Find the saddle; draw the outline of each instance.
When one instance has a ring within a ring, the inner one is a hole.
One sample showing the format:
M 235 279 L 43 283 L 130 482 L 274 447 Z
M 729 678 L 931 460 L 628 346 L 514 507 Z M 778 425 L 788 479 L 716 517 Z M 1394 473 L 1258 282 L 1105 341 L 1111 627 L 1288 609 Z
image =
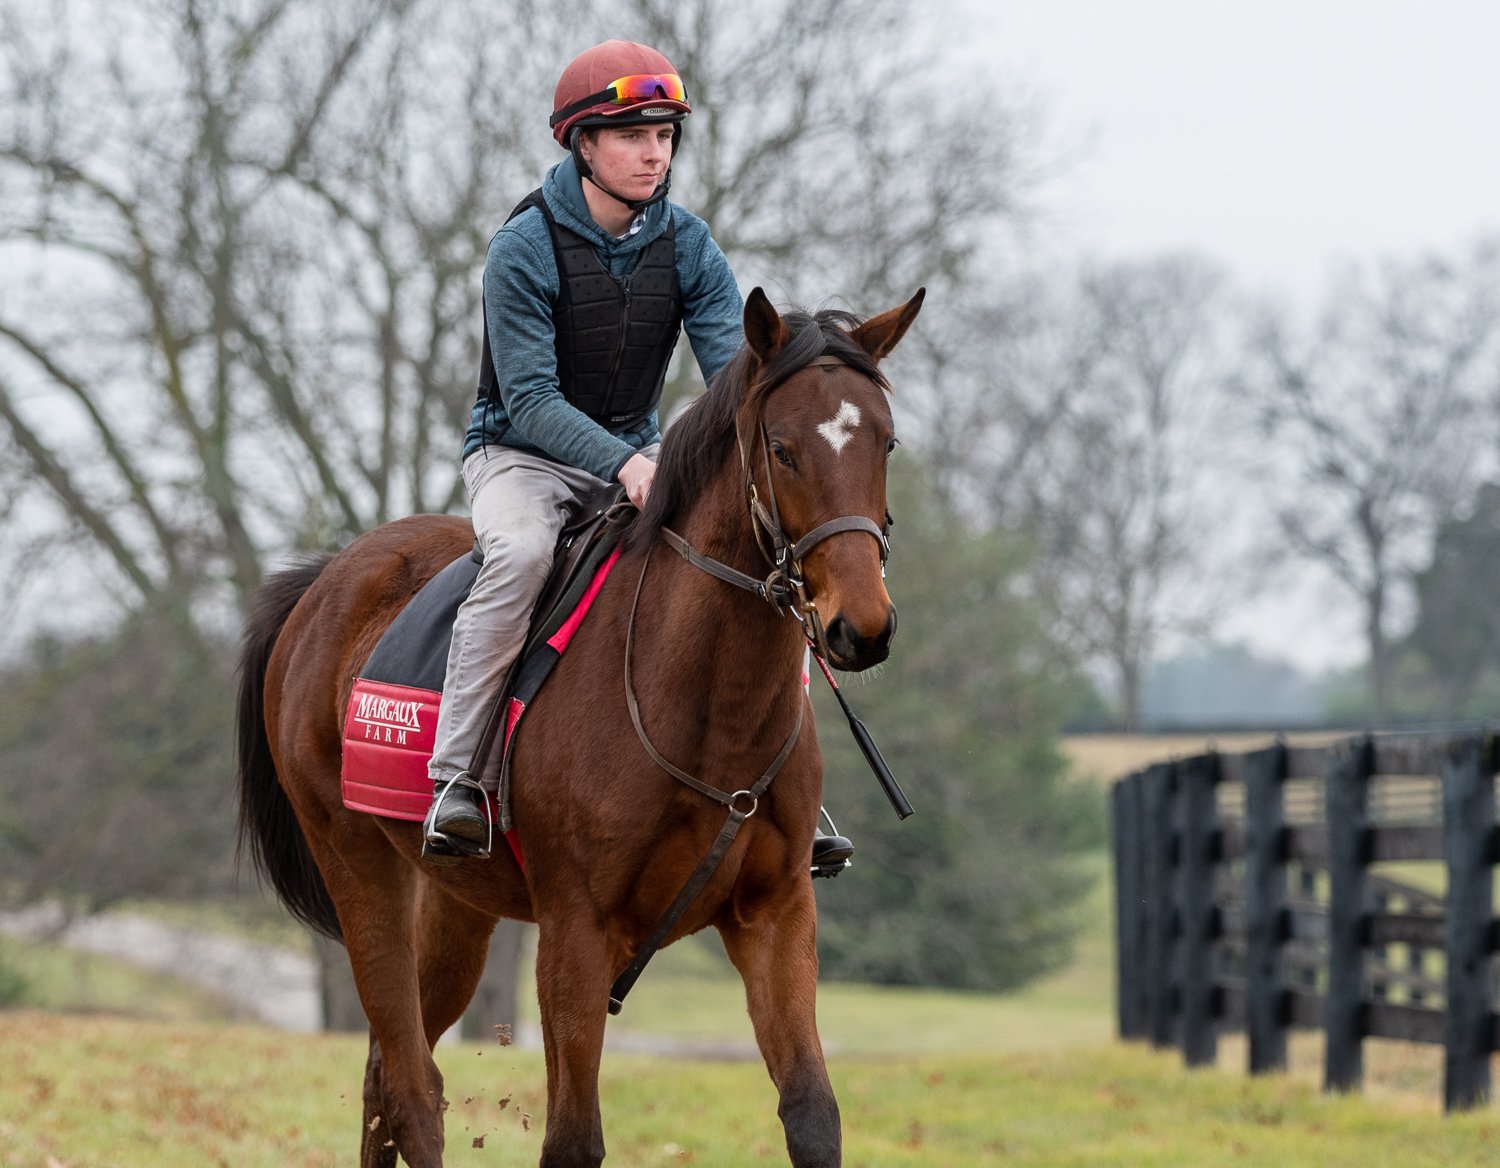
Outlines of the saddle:
M 433 798 L 427 767 L 432 752 L 454 618 L 477 578 L 483 554 L 477 545 L 438 572 L 402 609 L 375 647 L 353 685 L 346 712 L 341 775 L 343 803 L 348 808 L 390 818 L 422 821 Z M 625 500 L 624 487 L 608 486 L 582 504 L 561 531 L 553 566 L 536 606 L 525 642 L 487 719 L 486 729 L 468 771 L 474 775 L 489 774 L 497 739 L 501 748 L 499 792 L 490 796 L 492 821 L 505 833 L 519 862 L 522 858 L 512 827 L 508 800 L 509 748 L 517 724 L 578 630 L 619 554 L 619 541 L 634 511 Z

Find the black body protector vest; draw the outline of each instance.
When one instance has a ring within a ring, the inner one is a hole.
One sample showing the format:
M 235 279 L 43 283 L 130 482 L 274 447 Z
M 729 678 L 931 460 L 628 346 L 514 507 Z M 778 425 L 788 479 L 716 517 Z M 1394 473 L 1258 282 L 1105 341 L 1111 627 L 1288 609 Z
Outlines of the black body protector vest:
M 682 322 L 682 305 L 675 261 L 675 223 L 669 216 L 667 230 L 642 251 L 634 271 L 621 282 L 600 262 L 593 243 L 555 220 L 538 188 L 517 205 L 506 222 L 530 207 L 538 208 L 549 226 L 559 277 L 559 295 L 553 307 L 558 381 L 563 394 L 570 403 L 604 427 L 618 429 L 647 416 L 658 404 Z M 480 400 L 499 398 L 486 321 L 479 384 Z

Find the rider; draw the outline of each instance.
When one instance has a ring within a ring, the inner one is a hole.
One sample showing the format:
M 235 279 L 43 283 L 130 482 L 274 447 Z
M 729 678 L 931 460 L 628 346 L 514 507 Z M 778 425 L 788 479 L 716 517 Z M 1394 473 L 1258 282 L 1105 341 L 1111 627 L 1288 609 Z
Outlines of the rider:
M 702 220 L 669 200 L 670 168 L 691 106 L 673 65 L 655 49 L 615 39 L 584 51 L 566 67 L 556 87 L 551 125 L 556 142 L 569 152 L 493 237 L 483 277 L 484 343 L 479 389 L 463 448 L 462 471 L 484 560 L 472 591 L 456 615 L 429 777 L 434 781 L 434 800 L 425 828 L 430 849 L 454 855 L 483 856 L 489 835 L 481 784 L 468 770 L 504 678 L 524 639 L 533 607 L 545 582 L 568 506 L 611 482 L 621 483 L 633 505 L 645 504 L 661 438 L 656 409 L 680 328 L 685 328 L 701 370 L 710 380 L 743 342 L 742 303 L 730 266 Z M 841 869 L 853 850 L 846 838 L 817 835 L 813 866 L 827 875 Z

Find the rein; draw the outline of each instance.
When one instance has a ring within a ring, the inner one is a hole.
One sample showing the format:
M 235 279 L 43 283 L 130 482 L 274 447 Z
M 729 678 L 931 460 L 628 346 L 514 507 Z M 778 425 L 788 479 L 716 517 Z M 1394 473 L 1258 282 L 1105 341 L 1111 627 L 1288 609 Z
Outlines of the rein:
M 793 542 L 782 526 L 770 469 L 768 436 L 762 421 L 758 426 L 770 508 L 759 499 L 742 440 L 739 444 L 747 501 L 756 542 L 772 570 L 763 581 L 700 552 L 671 528 L 660 528 L 664 541 L 690 564 L 724 582 L 750 592 L 782 612 L 795 614 L 821 665 L 828 649 L 823 623 L 814 600 L 808 595 L 801 565 L 804 557 L 823 541 L 847 531 L 866 531 L 879 541 L 882 572 L 889 555 L 889 513 L 884 529 L 863 515 L 847 515 L 828 520 Z M 672 777 L 728 808 L 728 816 L 717 838 L 629 964 L 611 986 L 608 1013 L 619 1015 L 625 998 L 658 948 L 719 866 L 745 820 L 755 813 L 759 800 L 789 756 L 800 735 L 807 703 L 799 703 L 797 721 L 774 760 L 751 787 L 728 793 L 674 766 L 650 741 L 644 727 L 634 689 L 631 666 L 637 612 L 650 561 L 650 550 L 645 554 L 630 612 L 625 649 L 624 678 L 627 707 L 638 739 L 650 758 Z M 809 366 L 848 366 L 836 357 L 823 356 L 809 362 Z

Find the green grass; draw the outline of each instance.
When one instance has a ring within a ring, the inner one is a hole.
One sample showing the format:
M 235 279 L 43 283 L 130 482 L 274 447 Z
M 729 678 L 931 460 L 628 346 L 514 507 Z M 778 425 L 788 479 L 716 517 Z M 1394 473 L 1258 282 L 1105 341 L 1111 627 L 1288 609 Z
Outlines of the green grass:
M 1098 878 L 1079 915 L 1083 926 L 1071 966 L 1014 994 L 1000 995 L 953 991 L 892 988 L 824 981 L 818 988 L 819 1032 L 829 1053 L 849 1055 L 886 1055 L 946 1051 L 998 1051 L 1106 1041 L 1113 1032 L 1113 945 L 1107 859 L 1102 853 L 1088 860 Z M 713 934 L 676 944 L 655 957 L 610 1028 L 623 1034 L 663 1036 L 687 1043 L 750 1048 L 754 1038 L 745 1009 L 743 988 Z M 535 999 L 528 980 L 522 990 L 522 1018 L 535 1021 Z
M 1010 996 L 824 982 L 818 989 L 819 1026 L 826 1047 L 831 1053 L 887 1055 L 942 1051 L 1031 1049 L 1041 1045 L 1104 1041 L 1112 1032 L 1112 946 L 1106 857 L 1101 854 L 1087 861 L 1099 878 L 1080 914 L 1082 927 L 1074 963 L 1066 970 Z M 754 1042 L 741 983 L 712 932 L 672 946 L 657 955 L 627 1001 L 623 1015 L 611 1022 L 611 1030 L 634 1039 L 650 1038 L 734 1053 L 752 1051 Z M 0 939 L 0 962 L 25 976 L 29 989 L 20 1004 L 48 1010 L 110 1012 L 183 1020 L 227 1018 L 227 1007 L 208 995 L 118 961 L 80 955 L 43 945 L 21 945 Z M 133 904 L 125 910 L 263 942 L 306 947 L 305 933 L 261 912 L 206 905 Z M 520 998 L 521 1021 L 536 1023 L 537 1010 L 529 963 L 524 966 Z
M 841 1102 L 848 1168 L 948 1168 L 954 1166 L 1235 1165 L 1322 1168 L 1494 1163 L 1500 1156 L 1500 1116 L 1490 1111 L 1443 1119 L 1434 1098 L 1392 1094 L 1370 1099 L 1325 1097 L 1300 1076 L 1251 1080 L 1231 1070 L 1184 1071 L 1177 1056 L 1104 1043 L 1031 1052 L 832 1059 L 831 1074 Z M 0 1165 L 4 1168 L 172 1168 L 219 1164 L 300 1168 L 351 1163 L 360 1121 L 359 1084 L 365 1044 L 355 1037 L 291 1036 L 245 1027 L 148 1023 L 116 1018 L 69 1018 L 29 1012 L 4 1016 L 0 1029 Z M 759 1064 L 693 1063 L 681 1060 L 607 1055 L 601 1082 L 609 1164 L 618 1168 L 670 1164 L 745 1166 L 786 1163 L 773 1090 Z M 536 1164 L 543 1113 L 541 1056 L 496 1045 L 461 1044 L 438 1051 L 452 1105 L 447 1122 L 450 1166 Z
M 1283 1168 L 1405 1168 L 1413 1164 L 1500 1163 L 1500 1116 L 1494 1111 L 1444 1118 L 1439 1115 L 1440 1049 L 1369 1042 L 1365 1097 L 1331 1098 L 1318 1094 L 1321 1050 L 1317 1037 L 1295 1036 L 1289 1075 L 1251 1080 L 1244 1075 L 1244 1039 L 1224 1038 L 1218 1069 L 1186 1072 L 1178 1055 L 1112 1043 L 1108 881 L 1100 880 L 1084 910 L 1085 926 L 1074 965 L 1016 995 L 1000 996 L 826 984 L 819 991 L 820 1024 L 842 1110 L 848 1168 L 936 1168 L 940 1166 L 1244 1165 Z M 215 1164 L 304 1168 L 349 1164 L 357 1147 L 364 1040 L 345 1036 L 294 1036 L 220 1022 L 157 1021 L 23 1011 L 0 1015 L 0 1168 L 174 1168 Z M 609 1053 L 601 1077 L 609 1166 L 786 1164 L 774 1093 L 761 1064 Z M 535 1165 L 544 1115 L 544 1070 L 540 1053 L 492 1044 L 443 1045 L 437 1056 L 447 1079 L 449 1165 Z M 652 964 L 610 1032 L 671 1038 L 705 1048 L 752 1045 L 739 982 L 715 946 L 692 940 L 667 950 Z M 174 1019 L 202 1017 L 218 1008 L 154 976 L 89 957 L 89 1004 Z M 62 991 L 76 956 L 6 943 L 3 957 L 47 990 L 48 1010 L 76 1009 L 81 995 Z
M 23 983 L 20 1004 L 43 1010 L 80 1013 L 111 1013 L 173 1021 L 230 1019 L 235 1013 L 223 1000 L 178 980 L 132 966 L 110 958 L 45 944 L 0 937 L 0 964 Z

